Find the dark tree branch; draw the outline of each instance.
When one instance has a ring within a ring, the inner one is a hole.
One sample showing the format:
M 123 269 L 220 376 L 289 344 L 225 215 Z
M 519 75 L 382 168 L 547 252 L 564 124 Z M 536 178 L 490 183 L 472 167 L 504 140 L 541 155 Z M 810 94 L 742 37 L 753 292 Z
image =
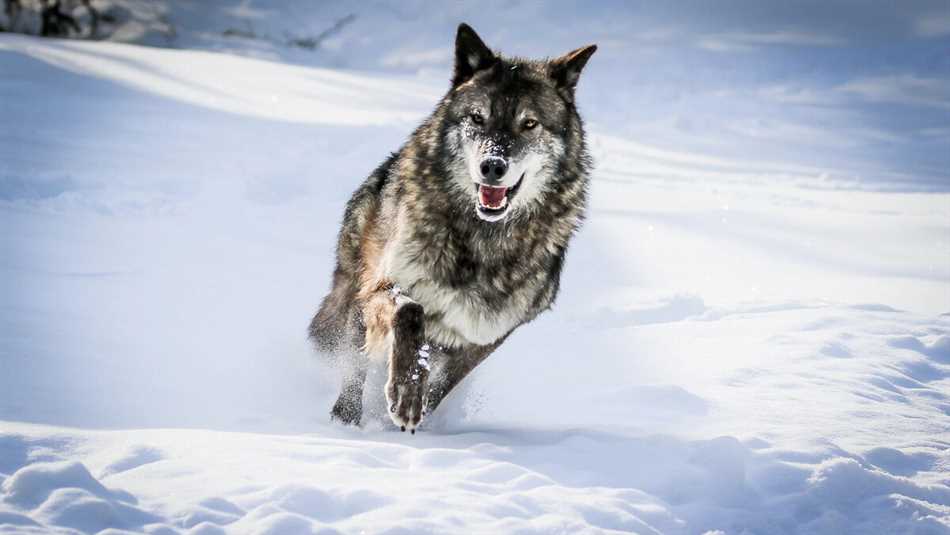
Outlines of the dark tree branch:
M 89 14 L 90 18 L 89 39 L 96 39 L 100 17 L 98 12 L 92 5 L 91 0 L 82 0 L 82 5 L 85 7 Z
M 41 12 L 41 29 L 40 33 L 42 36 L 57 37 L 68 37 L 71 30 L 77 34 L 82 31 L 77 21 L 69 14 L 60 11 L 60 0 L 44 0 Z
M 355 21 L 357 17 L 355 14 L 350 14 L 336 21 L 333 25 L 316 36 L 312 37 L 294 37 L 290 35 L 286 36 L 289 45 L 311 50 L 318 48 L 323 41 L 339 32 L 348 25 Z
M 6 16 L 8 23 L 8 28 L 0 27 L 0 31 L 9 31 L 11 32 L 15 30 L 17 20 L 22 10 L 22 5 L 20 4 L 20 0 L 5 0 L 4 5 L 4 13 Z

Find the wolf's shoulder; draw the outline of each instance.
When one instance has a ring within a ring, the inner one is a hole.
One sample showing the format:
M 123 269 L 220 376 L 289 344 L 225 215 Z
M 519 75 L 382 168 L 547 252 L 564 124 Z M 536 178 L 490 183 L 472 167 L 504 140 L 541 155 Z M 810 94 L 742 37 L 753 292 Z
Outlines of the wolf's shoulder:
M 391 179 L 391 173 L 399 157 L 399 152 L 393 152 L 376 168 L 375 168 L 353 194 L 353 199 L 368 195 L 377 196 L 381 195 L 386 185 Z

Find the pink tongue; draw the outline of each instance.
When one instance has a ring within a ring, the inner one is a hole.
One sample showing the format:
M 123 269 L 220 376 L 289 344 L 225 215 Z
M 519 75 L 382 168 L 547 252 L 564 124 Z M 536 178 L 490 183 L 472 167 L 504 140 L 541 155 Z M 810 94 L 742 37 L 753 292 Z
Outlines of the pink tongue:
M 501 207 L 506 195 L 508 187 L 495 187 L 480 185 L 479 188 L 480 200 L 483 205 L 490 208 L 497 208 Z

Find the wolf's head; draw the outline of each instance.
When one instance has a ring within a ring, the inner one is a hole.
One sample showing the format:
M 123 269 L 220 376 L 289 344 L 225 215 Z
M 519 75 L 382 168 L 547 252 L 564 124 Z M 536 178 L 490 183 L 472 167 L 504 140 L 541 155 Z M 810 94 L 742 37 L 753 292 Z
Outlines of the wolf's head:
M 442 130 L 443 142 L 448 149 L 446 165 L 454 185 L 468 193 L 478 218 L 489 222 L 500 221 L 514 211 L 529 212 L 543 200 L 546 193 L 557 189 L 557 182 L 566 157 L 584 158 L 581 122 L 574 104 L 574 92 L 581 70 L 596 49 L 596 44 L 580 48 L 556 59 L 539 61 L 502 57 L 492 52 L 469 25 L 460 24 L 456 38 L 455 65 L 451 89 L 440 106 L 445 126 Z M 575 167 L 583 168 L 586 163 L 576 162 Z

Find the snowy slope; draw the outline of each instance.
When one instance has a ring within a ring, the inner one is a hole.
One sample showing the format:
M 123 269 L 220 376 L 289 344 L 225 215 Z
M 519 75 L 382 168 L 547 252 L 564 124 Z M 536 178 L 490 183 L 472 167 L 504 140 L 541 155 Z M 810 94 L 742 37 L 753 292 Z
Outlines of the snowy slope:
M 631 2 L 626 0 L 521 2 L 498 0 L 447 3 L 430 0 L 343 2 L 312 2 L 288 0 L 94 0 L 100 10 L 113 14 L 119 24 L 100 26 L 101 36 L 114 41 L 220 52 L 299 65 L 412 76 L 441 89 L 452 63 L 452 33 L 460 20 L 472 24 L 490 45 L 533 57 L 563 53 L 585 43 L 600 43 L 597 59 L 585 68 L 586 84 L 582 99 L 598 105 L 586 107 L 585 117 L 611 133 L 670 149 L 738 158 L 745 163 L 781 163 L 798 171 L 790 178 L 818 186 L 909 191 L 947 191 L 950 179 L 950 55 L 950 7 L 945 0 L 909 0 L 905 2 L 763 2 L 755 0 L 729 0 L 713 9 L 704 2 Z M 318 39 L 313 50 L 288 44 L 295 39 Z
M 446 85 L 442 80 L 390 71 L 342 71 L 212 53 L 115 44 L 50 41 L 3 35 L 0 44 L 0 353 L 0 532 L 97 532 L 108 528 L 159 533 L 586 533 L 948 533 L 950 521 L 950 194 L 847 187 L 809 162 L 745 160 L 658 148 L 595 120 L 590 141 L 596 162 L 590 220 L 571 248 L 558 306 L 513 336 L 414 437 L 392 432 L 383 419 L 355 431 L 326 422 L 337 378 L 314 357 L 304 338 L 305 325 L 328 284 L 337 221 L 350 190 L 423 118 Z M 603 103 L 585 94 L 595 76 L 580 85 L 582 111 L 605 117 Z

